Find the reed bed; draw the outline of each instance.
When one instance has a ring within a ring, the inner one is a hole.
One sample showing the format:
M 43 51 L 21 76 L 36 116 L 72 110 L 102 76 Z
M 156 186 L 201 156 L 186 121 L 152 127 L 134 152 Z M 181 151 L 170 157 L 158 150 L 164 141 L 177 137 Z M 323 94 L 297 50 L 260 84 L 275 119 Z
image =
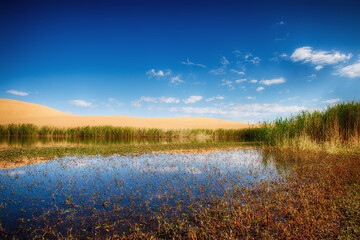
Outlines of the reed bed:
M 149 137 L 156 138 L 168 138 L 191 137 L 236 137 L 244 135 L 243 130 L 232 129 L 228 130 L 224 129 L 218 129 L 214 130 L 208 129 L 171 129 L 141 128 L 106 126 L 92 126 L 68 128 L 60 128 L 47 126 L 39 127 L 33 124 L 11 124 L 7 125 L 0 125 L 0 136 L 56 136 L 79 137 L 99 137 L 122 138 L 145 138 Z
M 138 128 L 107 126 L 92 126 L 69 128 L 59 128 L 47 126 L 39 127 L 32 124 L 18 124 L 0 125 L 0 136 L 33 136 L 74 137 L 87 138 L 92 137 L 119 138 L 129 139 L 144 138 L 239 138 L 248 141 L 261 141 L 266 145 L 292 147 L 306 149 L 310 149 L 322 146 L 335 148 L 340 146 L 355 147 L 359 148 L 360 144 L 360 102 L 346 102 L 327 107 L 327 109 L 320 111 L 304 111 L 297 115 L 286 118 L 279 118 L 272 122 L 265 122 L 258 127 L 251 127 L 243 129 L 172 129 Z
M 326 146 L 324 147 L 336 146 L 359 147 L 360 143 L 360 102 L 349 102 L 347 103 L 341 103 L 328 107 L 324 110 L 320 111 L 304 111 L 298 115 L 287 118 L 279 118 L 273 122 L 263 124 L 262 129 L 265 134 L 262 135 L 264 139 L 257 139 L 264 141 L 269 145 L 280 146 L 291 146 L 299 148 L 310 149 L 315 146 Z

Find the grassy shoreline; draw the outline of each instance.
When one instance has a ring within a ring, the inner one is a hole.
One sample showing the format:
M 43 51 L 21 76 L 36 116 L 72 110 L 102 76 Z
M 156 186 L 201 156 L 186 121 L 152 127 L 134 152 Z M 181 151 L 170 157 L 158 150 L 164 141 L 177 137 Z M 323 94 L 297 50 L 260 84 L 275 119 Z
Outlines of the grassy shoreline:
M 360 153 L 360 102 L 350 102 L 333 105 L 322 111 L 304 112 L 292 117 L 284 119 L 280 118 L 270 123 L 264 123 L 262 126 L 243 129 L 232 130 L 216 129 L 218 130 L 200 129 L 183 129 L 173 130 L 151 129 L 139 129 L 123 127 L 104 126 L 96 127 L 66 128 L 42 127 L 40 128 L 32 124 L 28 124 L 0 126 L 0 136 L 53 136 L 106 138 L 144 139 L 149 138 L 157 139 L 162 138 L 172 139 L 175 138 L 207 138 L 211 139 L 222 138 L 226 139 L 237 138 L 250 142 L 239 145 L 251 145 L 251 142 L 257 142 L 257 145 L 277 147 L 281 149 L 304 150 L 309 150 L 317 152 L 340 153 Z M 145 146 L 99 146 L 85 147 L 81 146 L 73 147 L 60 147 L 12 149 L 1 150 L 0 155 L 1 162 L 20 160 L 23 158 L 51 158 L 81 154 L 93 155 L 100 154 L 105 155 L 119 153 L 135 153 L 148 152 L 152 150 L 157 151 L 164 149 L 168 150 L 186 148 L 184 149 L 209 148 L 218 147 L 222 148 L 226 146 L 236 145 L 236 143 L 193 143 L 189 144 L 172 144 L 160 146 L 151 145 Z
M 208 129 L 154 129 L 107 126 L 93 126 L 70 128 L 59 128 L 47 126 L 41 127 L 31 124 L 18 124 L 0 125 L 0 136 L 53 136 L 78 137 L 82 138 L 87 137 L 100 138 L 98 137 L 113 138 L 170 138 L 238 138 L 249 141 L 262 141 L 265 145 L 277 146 L 304 147 L 304 145 L 328 145 L 347 146 L 351 147 L 356 146 L 360 146 L 360 102 L 346 102 L 327 107 L 327 109 L 320 111 L 304 111 L 297 115 L 286 118 L 279 118 L 272 122 L 265 122 L 255 127 L 240 129 L 218 129 L 214 130 Z

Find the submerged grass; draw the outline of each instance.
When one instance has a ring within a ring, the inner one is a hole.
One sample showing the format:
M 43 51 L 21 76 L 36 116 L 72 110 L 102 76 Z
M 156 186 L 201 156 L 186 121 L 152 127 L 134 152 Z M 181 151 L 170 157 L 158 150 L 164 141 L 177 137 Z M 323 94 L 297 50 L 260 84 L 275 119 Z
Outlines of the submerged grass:
M 355 155 L 344 155 L 307 151 L 286 151 L 275 148 L 265 148 L 263 152 L 263 165 L 274 164 L 281 175 L 281 179 L 264 180 L 255 185 L 237 186 L 237 182 L 232 182 L 234 188 L 223 196 L 216 196 L 209 198 L 197 198 L 188 205 L 183 201 L 172 201 L 172 195 L 167 197 L 158 209 L 149 207 L 147 202 L 142 205 L 134 201 L 132 207 L 123 213 L 121 206 L 114 202 L 104 202 L 96 208 L 90 208 L 91 213 L 89 217 L 78 214 L 80 206 L 70 198 L 66 202 L 66 208 L 62 211 L 57 209 L 55 219 L 49 219 L 49 213 L 45 212 L 39 217 L 29 223 L 35 224 L 30 228 L 22 228 L 15 234 L 40 239 L 80 239 L 84 237 L 98 239 L 360 239 L 360 158 Z M 215 167 L 209 175 L 209 181 L 221 176 Z M 13 237 L 12 233 L 0 230 L 0 236 L 7 238 Z M 139 189 L 135 188 L 133 194 L 137 196 Z M 142 207 L 147 209 L 139 212 L 135 210 Z M 64 225 L 69 227 L 64 232 Z M 164 189 L 167 183 L 163 181 Z M 175 175 L 170 177 L 179 177 Z
M 202 151 L 218 149 L 224 150 L 236 148 L 244 146 L 250 146 L 259 145 L 259 143 L 253 142 L 216 142 L 212 143 L 189 143 L 167 144 L 154 144 L 122 145 L 95 145 L 87 146 L 65 147 L 48 147 L 16 148 L 11 148 L 0 150 L 0 163 L 13 162 L 20 162 L 26 159 L 41 159 L 45 160 L 68 156 L 93 155 L 99 155 L 106 156 L 114 154 L 134 154 L 156 152 L 170 152 L 180 150 L 186 151 L 189 150 L 195 150 Z

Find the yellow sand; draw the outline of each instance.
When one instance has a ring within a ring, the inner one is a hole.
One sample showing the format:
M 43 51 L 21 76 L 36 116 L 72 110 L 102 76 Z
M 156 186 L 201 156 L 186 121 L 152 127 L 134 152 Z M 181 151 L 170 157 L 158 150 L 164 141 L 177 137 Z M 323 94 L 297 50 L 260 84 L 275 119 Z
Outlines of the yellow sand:
M 17 124 L 26 123 L 31 123 L 40 126 L 71 127 L 90 126 L 101 126 L 106 125 L 131 127 L 140 128 L 180 129 L 193 129 L 197 128 L 208 129 L 216 129 L 220 128 L 227 129 L 239 129 L 249 127 L 249 124 L 235 121 L 230 121 L 211 118 L 197 117 L 137 117 L 115 116 L 91 116 L 68 114 L 42 105 L 7 99 L 0 99 L 0 125 L 4 125 L 13 123 Z

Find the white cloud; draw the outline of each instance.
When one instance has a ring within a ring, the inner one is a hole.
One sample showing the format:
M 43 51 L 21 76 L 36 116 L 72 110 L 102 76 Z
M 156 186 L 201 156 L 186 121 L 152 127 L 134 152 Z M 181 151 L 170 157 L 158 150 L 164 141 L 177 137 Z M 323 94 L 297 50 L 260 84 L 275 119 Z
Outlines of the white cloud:
M 160 97 L 159 100 L 159 102 L 168 103 L 168 104 L 171 103 L 179 103 L 180 101 L 179 99 L 171 97 Z
M 230 71 L 236 73 L 240 75 L 244 75 L 246 73 L 243 71 L 238 71 L 234 69 L 230 69 Z
M 255 100 L 257 98 L 255 97 L 250 96 L 246 97 L 248 100 Z
M 220 86 L 226 86 L 230 88 L 231 89 L 235 89 L 234 85 L 232 84 L 235 82 L 226 79 L 222 79 L 222 82 Z
M 297 105 L 290 106 L 286 106 L 275 103 L 276 104 L 240 104 L 236 105 L 232 104 L 221 108 L 215 107 L 174 107 L 169 109 L 170 112 L 181 112 L 189 114 L 220 115 L 227 117 L 239 117 L 243 118 L 248 117 L 263 117 L 270 116 L 273 114 L 292 114 L 301 111 L 307 110 L 307 108 L 303 106 L 295 106 Z
M 239 79 L 234 81 L 236 82 L 234 83 L 241 83 L 247 81 L 247 79 Z
M 261 91 L 264 90 L 264 87 L 259 87 L 255 90 L 257 91 Z
M 177 77 L 172 77 L 170 81 L 170 84 L 174 85 L 178 85 L 182 83 L 184 83 L 186 82 L 180 79 L 180 75 L 175 76 Z
M 183 101 L 185 104 L 194 103 L 199 101 L 203 99 L 203 97 L 201 96 L 191 96 L 188 98 L 183 100 Z
M 269 59 L 271 61 L 279 62 L 283 59 L 287 59 L 288 57 L 289 56 L 285 53 L 281 53 L 281 54 L 277 52 L 275 52 L 274 55 L 275 55 L 274 57 Z M 283 40 L 285 40 L 284 38 Z
M 360 61 L 357 62 L 357 63 L 350 65 L 349 65 L 338 70 L 337 74 L 341 75 L 342 76 L 350 77 L 351 78 L 360 77 Z
M 285 23 L 285 21 L 281 21 L 276 24 L 280 25 L 284 25 Z
M 199 64 L 188 61 L 190 60 L 188 58 L 186 62 L 181 62 L 182 64 L 189 65 L 197 66 L 205 68 L 209 68 L 208 67 L 202 64 Z
M 259 82 L 255 79 L 253 79 L 248 82 L 252 83 L 256 83 Z
M 335 98 L 337 99 L 330 99 L 322 102 L 325 103 L 331 104 L 339 102 L 342 100 L 339 98 Z
M 226 67 L 225 65 L 220 67 L 219 68 L 210 70 L 209 72 L 212 74 L 217 75 L 221 75 L 226 74 Z
M 187 113 L 204 114 L 214 114 L 225 115 L 227 112 L 219 108 L 211 107 L 177 107 L 179 108 L 172 107 L 174 108 L 170 108 L 170 112 L 180 112 Z
M 280 84 L 285 83 L 286 81 L 283 77 L 279 77 L 281 78 L 266 80 L 262 80 L 261 79 L 260 84 L 266 85 L 269 86 L 267 85 Z
M 20 96 L 27 96 L 30 94 L 26 92 L 23 92 L 15 90 L 9 90 L 5 92 L 7 93 Z
M 227 60 L 225 56 L 223 56 L 221 60 L 221 64 L 224 65 L 229 65 L 230 64 L 228 60 Z
M 85 100 L 72 100 L 68 102 L 72 105 L 83 107 L 91 107 L 92 105 L 92 103 L 84 101 Z
M 141 98 L 137 100 L 132 102 L 132 105 L 136 107 L 141 107 L 141 103 L 143 102 L 154 103 L 164 103 L 168 104 L 173 103 L 179 103 L 180 101 L 179 99 L 172 97 L 163 97 L 165 96 L 159 97 L 150 97 L 142 96 Z
M 347 55 L 338 51 L 332 50 L 334 51 L 313 50 L 312 47 L 306 46 L 304 47 L 298 48 L 294 51 L 290 57 L 294 62 L 312 63 L 312 64 L 316 65 L 316 70 L 320 70 L 324 65 L 331 65 L 335 64 L 349 60 L 352 56 L 352 54 L 351 53 Z
M 257 64 L 262 60 L 258 57 L 254 57 L 248 61 L 252 62 L 253 64 Z
M 217 96 L 206 99 L 207 103 L 208 102 L 216 100 L 224 100 L 224 96 L 217 95 Z
M 168 70 L 164 71 L 160 70 L 156 72 L 155 69 L 152 69 L 148 71 L 147 70 L 146 74 L 151 77 L 158 77 L 158 78 L 166 76 L 171 74 L 171 70 Z
M 314 68 L 319 71 L 320 70 L 324 67 L 321 65 L 319 65 Z

